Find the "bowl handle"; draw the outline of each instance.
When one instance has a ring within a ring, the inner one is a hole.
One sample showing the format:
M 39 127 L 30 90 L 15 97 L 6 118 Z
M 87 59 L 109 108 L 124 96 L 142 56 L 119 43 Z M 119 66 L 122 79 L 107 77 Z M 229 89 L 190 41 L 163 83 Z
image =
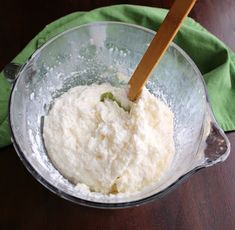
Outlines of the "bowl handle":
M 19 64 L 14 63 L 10 63 L 6 65 L 3 70 L 3 73 L 5 77 L 9 83 L 13 84 L 16 79 L 19 72 L 22 66 Z
M 219 162 L 222 162 L 226 160 L 229 155 L 230 151 L 230 143 L 226 135 L 222 129 L 221 129 L 217 123 L 210 107 L 209 102 L 207 105 L 206 113 L 205 118 L 206 116 L 205 123 L 203 133 L 202 141 L 199 149 L 199 155 L 198 153 L 200 160 L 198 162 L 201 167 L 208 167 L 213 165 Z
M 204 154 L 206 160 L 205 164 L 206 166 L 210 166 L 215 164 L 226 160 L 230 152 L 230 145 L 229 141 L 227 137 L 223 131 L 217 124 L 216 122 L 212 121 L 210 123 L 210 132 L 205 141 L 205 145 Z

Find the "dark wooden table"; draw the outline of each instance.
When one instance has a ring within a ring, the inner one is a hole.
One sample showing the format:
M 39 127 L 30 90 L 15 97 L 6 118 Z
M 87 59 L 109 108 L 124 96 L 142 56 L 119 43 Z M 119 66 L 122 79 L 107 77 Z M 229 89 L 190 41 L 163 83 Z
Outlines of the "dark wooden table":
M 171 193 L 161 199 L 143 206 L 124 210 L 99 210 L 80 206 L 61 199 L 47 190 L 34 179 L 23 166 L 12 146 L 0 150 L 0 229 L 127 229 L 198 229 L 235 229 L 235 172 L 234 168 L 235 160 L 235 133 L 227 133 L 232 146 L 231 155 L 226 162 L 201 171 L 197 173 Z M 91 1 L 57 0 L 56 5 L 53 1 L 7 0 L 1 0 L 0 7 L 0 70 L 6 64 L 48 23 L 71 12 L 89 10 L 101 6 L 121 3 L 138 4 L 146 5 L 145 1 Z M 198 0 L 191 16 L 235 50 L 235 0 Z M 157 0 L 148 2 L 148 6 L 152 6 L 169 8 L 172 1 Z

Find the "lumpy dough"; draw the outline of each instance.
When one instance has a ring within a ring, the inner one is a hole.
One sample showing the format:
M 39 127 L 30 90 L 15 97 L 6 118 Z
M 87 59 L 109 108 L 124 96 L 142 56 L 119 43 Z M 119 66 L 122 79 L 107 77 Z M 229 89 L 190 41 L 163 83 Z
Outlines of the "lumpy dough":
M 93 192 L 99 192 L 104 194 L 117 193 L 134 192 L 142 190 L 145 186 L 156 183 L 168 168 L 171 163 L 174 153 L 173 126 L 173 113 L 164 103 L 153 95 L 145 88 L 140 97 L 136 102 L 130 102 L 127 97 L 128 87 L 116 88 L 109 84 L 95 85 L 87 86 L 78 86 L 71 89 L 55 100 L 53 106 L 44 120 L 43 135 L 46 148 L 50 159 L 63 176 L 78 186 L 84 184 Z M 115 101 L 109 100 L 100 101 L 100 96 L 106 92 L 111 92 L 118 101 L 124 106 L 128 106 L 131 108 L 129 112 L 120 107 Z

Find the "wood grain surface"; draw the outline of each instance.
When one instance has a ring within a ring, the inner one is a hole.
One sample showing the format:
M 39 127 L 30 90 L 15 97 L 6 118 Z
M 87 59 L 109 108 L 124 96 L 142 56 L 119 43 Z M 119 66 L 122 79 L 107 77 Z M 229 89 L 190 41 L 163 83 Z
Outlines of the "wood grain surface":
M 37 182 L 24 167 L 12 146 L 0 150 L 0 229 L 136 229 L 180 229 L 191 230 L 208 229 L 217 230 L 224 229 L 229 230 L 235 229 L 235 172 L 234 168 L 235 160 L 235 132 L 227 134 L 231 142 L 232 150 L 229 159 L 225 162 L 198 172 L 172 192 L 161 199 L 140 207 L 121 210 L 101 210 L 79 206 L 62 199 L 51 193 Z M 55 5 L 54 1 L 0 0 L 0 69 L 6 64 L 47 24 L 60 17 L 72 12 L 88 10 L 102 6 L 125 3 L 169 8 L 173 1 L 167 0 L 137 1 L 92 1 L 58 0 Z M 235 0 L 198 0 L 191 16 L 235 50 Z

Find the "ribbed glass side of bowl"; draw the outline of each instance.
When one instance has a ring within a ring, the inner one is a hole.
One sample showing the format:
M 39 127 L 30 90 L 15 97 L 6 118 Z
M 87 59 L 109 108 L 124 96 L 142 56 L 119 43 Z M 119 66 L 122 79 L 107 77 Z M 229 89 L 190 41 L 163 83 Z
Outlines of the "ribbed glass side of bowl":
M 147 83 L 147 88 L 154 94 L 166 102 L 171 108 L 175 115 L 174 136 L 176 153 L 171 167 L 158 184 L 149 187 L 138 193 L 125 196 L 113 196 L 107 197 L 97 194 L 84 194 L 78 190 L 55 169 L 48 158 L 43 142 L 42 135 L 43 118 L 47 113 L 54 99 L 70 88 L 79 85 L 108 82 L 116 86 L 126 84 L 129 78 L 122 75 L 131 76 L 154 35 L 152 31 L 136 26 L 122 23 L 108 22 L 102 22 L 82 26 L 65 32 L 54 38 L 38 50 L 33 55 L 20 71 L 12 92 L 10 106 L 10 122 L 15 146 L 21 158 L 28 169 L 39 181 L 58 195 L 75 202 L 96 207 L 122 207 L 136 205 L 160 195 L 181 178 L 196 168 L 204 166 L 206 161 L 203 151 L 199 151 L 202 147 L 202 142 L 205 142 L 205 127 L 208 108 L 205 88 L 199 71 L 187 55 L 176 45 L 172 44 Z

